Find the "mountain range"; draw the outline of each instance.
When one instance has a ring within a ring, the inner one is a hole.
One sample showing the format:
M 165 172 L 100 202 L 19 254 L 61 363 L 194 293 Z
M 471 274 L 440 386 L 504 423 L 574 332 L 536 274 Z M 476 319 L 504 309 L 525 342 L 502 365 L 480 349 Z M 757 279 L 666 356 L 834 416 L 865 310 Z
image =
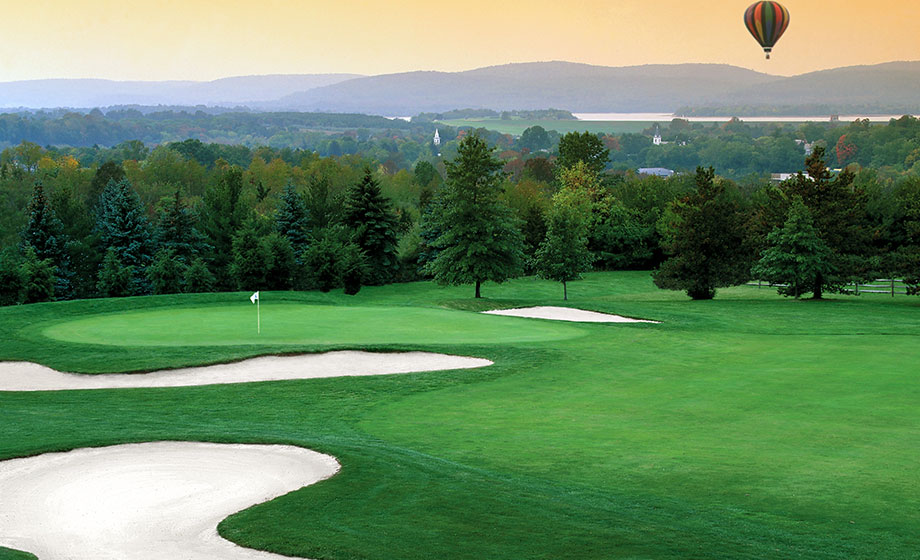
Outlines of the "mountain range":
M 0 108 L 91 108 L 123 105 L 244 106 L 252 110 L 279 111 L 341 112 L 404 116 L 462 108 L 484 108 L 499 110 L 560 108 L 575 112 L 675 112 L 719 114 L 726 111 L 736 114 L 782 110 L 794 115 L 803 111 L 920 113 L 920 62 L 899 62 L 825 70 L 789 77 L 771 75 L 729 65 L 709 64 L 650 65 L 623 67 L 607 67 L 565 62 L 536 62 L 501 65 L 460 72 L 423 71 L 369 76 L 338 74 L 244 76 L 205 82 L 184 81 L 130 82 L 90 79 L 67 79 L 0 82 Z

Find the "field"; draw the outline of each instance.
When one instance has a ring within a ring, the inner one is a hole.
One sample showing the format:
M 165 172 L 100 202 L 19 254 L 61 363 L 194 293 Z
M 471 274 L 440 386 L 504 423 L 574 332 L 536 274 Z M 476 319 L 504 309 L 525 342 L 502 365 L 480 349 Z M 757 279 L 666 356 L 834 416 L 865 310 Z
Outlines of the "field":
M 73 372 L 135 371 L 232 360 L 252 355 L 337 349 L 424 350 L 489 358 L 496 365 L 476 370 L 197 387 L 0 394 L 0 459 L 82 447 L 165 440 L 294 444 L 337 456 L 343 467 L 336 477 L 229 517 L 220 532 L 235 542 L 280 553 L 322 559 L 891 558 L 915 558 L 920 547 L 920 483 L 916 449 L 920 449 L 919 300 L 872 294 L 814 302 L 783 299 L 767 289 L 744 287 L 721 290 L 712 302 L 692 302 L 680 293 L 658 291 L 644 272 L 595 273 L 569 286 L 570 306 L 663 321 L 659 324 L 573 324 L 472 314 L 489 308 L 561 304 L 561 285 L 529 278 L 483 287 L 484 300 L 472 299 L 472 287 L 440 288 L 427 283 L 365 288 L 357 295 L 263 292 L 263 337 L 257 339 L 249 294 L 166 296 L 31 305 L 0 309 L 0 359 L 30 360 Z M 1 559 L 20 558 L 0 549 Z
M 616 135 L 627 133 L 640 133 L 656 123 L 649 121 L 598 121 L 576 120 L 536 120 L 514 119 L 483 118 L 481 119 L 454 119 L 438 121 L 446 125 L 454 127 L 463 127 L 484 128 L 504 134 L 519 136 L 528 128 L 534 126 L 542 126 L 546 131 L 555 130 L 561 134 L 588 131 L 595 134 L 602 133 Z

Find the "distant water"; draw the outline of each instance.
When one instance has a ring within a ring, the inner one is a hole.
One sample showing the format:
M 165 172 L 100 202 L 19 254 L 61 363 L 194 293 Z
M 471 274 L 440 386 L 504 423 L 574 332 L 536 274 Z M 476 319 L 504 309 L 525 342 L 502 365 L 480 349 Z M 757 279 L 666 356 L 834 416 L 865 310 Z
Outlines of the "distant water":
M 607 121 L 630 122 L 648 121 L 655 122 L 669 122 L 675 118 L 682 118 L 691 122 L 728 122 L 732 117 L 678 117 L 672 114 L 658 113 L 572 113 L 577 119 L 587 121 Z M 827 122 L 831 119 L 829 115 L 821 116 L 777 116 L 739 117 L 742 121 L 753 122 Z M 860 119 L 867 119 L 871 122 L 887 122 L 892 118 L 897 119 L 903 115 L 839 115 L 839 122 L 850 122 Z

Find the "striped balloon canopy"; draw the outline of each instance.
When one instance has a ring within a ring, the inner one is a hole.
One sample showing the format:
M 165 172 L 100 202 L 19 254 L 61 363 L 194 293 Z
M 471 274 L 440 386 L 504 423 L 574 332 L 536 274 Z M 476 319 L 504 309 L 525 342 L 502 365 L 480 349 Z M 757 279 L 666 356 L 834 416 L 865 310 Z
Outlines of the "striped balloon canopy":
M 777 2 L 771 1 L 758 1 L 747 8 L 743 17 L 748 30 L 763 48 L 768 60 L 773 47 L 783 34 L 788 26 L 789 22 L 789 13 L 787 9 Z

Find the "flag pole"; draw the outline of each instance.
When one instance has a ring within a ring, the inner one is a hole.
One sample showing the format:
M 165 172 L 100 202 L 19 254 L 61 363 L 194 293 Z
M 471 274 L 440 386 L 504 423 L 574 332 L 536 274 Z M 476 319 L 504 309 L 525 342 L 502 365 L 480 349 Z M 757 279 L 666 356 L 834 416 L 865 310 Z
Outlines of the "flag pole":
M 257 307 L 257 334 L 260 334 L 260 299 L 256 299 Z

